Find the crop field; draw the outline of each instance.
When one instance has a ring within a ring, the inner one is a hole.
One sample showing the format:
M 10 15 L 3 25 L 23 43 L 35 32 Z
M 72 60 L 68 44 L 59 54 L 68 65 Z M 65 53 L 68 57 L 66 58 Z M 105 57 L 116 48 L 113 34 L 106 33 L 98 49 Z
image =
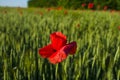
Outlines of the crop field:
M 83 10 L 58 10 L 30 8 L 26 9 L 18 8 L 4 8 L 0 7 L 0 80 L 120 80 L 120 12 L 101 11 Z M 76 41 L 77 45 L 77 50 L 75 54 L 67 57 L 64 61 L 58 64 L 51 64 L 48 60 L 41 57 L 38 52 L 39 48 L 40 48 L 50 43 L 49 35 L 54 32 L 58 32 L 57 31 L 61 32 L 67 36 L 67 42 Z

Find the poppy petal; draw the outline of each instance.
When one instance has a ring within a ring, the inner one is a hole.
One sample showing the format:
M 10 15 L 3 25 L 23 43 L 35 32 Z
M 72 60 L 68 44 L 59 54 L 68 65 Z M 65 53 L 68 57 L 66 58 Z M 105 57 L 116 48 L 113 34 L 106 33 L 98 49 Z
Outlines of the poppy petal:
M 60 32 L 55 32 L 51 34 L 50 37 L 52 43 L 52 47 L 56 50 L 60 50 L 60 48 L 62 48 L 65 44 L 66 46 L 67 39 L 66 41 L 66 36 L 64 35 Z
M 56 52 L 48 58 L 51 63 L 54 64 L 61 62 L 66 59 L 68 55 L 64 52 L 63 47 L 62 49 Z
M 74 54 L 76 51 L 77 45 L 75 41 L 72 42 L 63 47 L 64 52 L 67 54 Z
M 68 54 L 74 54 L 76 51 L 77 46 L 76 42 L 72 42 L 64 46 L 59 50 L 53 54 L 48 58 L 51 63 L 55 64 L 61 62 L 67 58 Z
M 44 47 L 39 49 L 39 54 L 44 58 L 46 58 L 50 56 L 55 52 L 57 51 L 53 49 L 51 44 L 50 44 Z

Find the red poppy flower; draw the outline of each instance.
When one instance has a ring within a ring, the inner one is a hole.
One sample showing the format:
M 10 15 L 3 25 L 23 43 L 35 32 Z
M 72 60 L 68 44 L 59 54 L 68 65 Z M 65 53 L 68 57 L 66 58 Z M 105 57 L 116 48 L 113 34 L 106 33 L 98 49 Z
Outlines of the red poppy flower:
M 67 9 L 66 11 L 65 9 L 64 14 L 67 15 L 68 13 Z
M 84 3 L 80 6 L 85 7 L 87 5 Z
M 120 26 L 118 26 L 118 30 L 120 30 Z
M 47 10 L 48 12 L 54 9 L 52 8 L 47 8 Z
M 108 8 L 108 6 L 104 6 L 104 10 L 107 10 Z
M 111 13 L 114 13 L 116 11 L 114 10 L 110 10 Z
M 62 10 L 62 7 L 60 6 L 55 9 L 57 10 Z
M 44 47 L 39 49 L 39 54 L 44 58 L 48 58 L 49 61 L 54 64 L 59 63 L 66 59 L 69 54 L 73 54 L 72 55 L 76 52 L 77 45 L 75 41 L 74 41 L 70 43 L 66 44 L 67 43 L 66 36 L 64 35 L 60 32 L 54 32 L 56 33 L 52 33 L 50 36 L 51 42 L 52 43 Z
M 89 3 L 88 6 L 89 9 L 91 9 L 95 6 L 94 5 L 93 3 Z

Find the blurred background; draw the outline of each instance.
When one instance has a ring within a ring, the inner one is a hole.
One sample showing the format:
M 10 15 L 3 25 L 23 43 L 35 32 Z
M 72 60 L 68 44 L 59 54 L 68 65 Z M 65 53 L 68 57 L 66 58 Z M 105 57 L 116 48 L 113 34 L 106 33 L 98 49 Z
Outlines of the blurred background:
M 107 10 L 105 9 L 110 10 L 110 9 L 115 10 L 120 10 L 120 0 L 0 0 L 0 6 L 16 7 L 62 7 L 68 9 L 90 9 L 99 10 L 103 9 Z

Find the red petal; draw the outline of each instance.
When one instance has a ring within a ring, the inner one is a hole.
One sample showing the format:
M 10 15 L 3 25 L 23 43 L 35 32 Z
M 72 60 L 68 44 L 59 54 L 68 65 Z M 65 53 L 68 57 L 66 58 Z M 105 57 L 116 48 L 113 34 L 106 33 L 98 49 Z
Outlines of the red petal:
M 51 42 L 52 42 L 52 46 L 55 50 L 59 50 L 61 48 L 65 45 L 66 45 L 67 39 L 66 41 L 66 36 L 64 35 L 60 32 L 54 32 L 56 33 L 52 33 L 50 36 Z
M 68 55 L 63 51 L 63 47 L 62 49 L 58 51 L 48 58 L 51 63 L 54 64 L 61 62 L 66 59 Z
M 64 52 L 67 54 L 74 54 L 76 51 L 77 46 L 76 42 L 72 42 L 63 47 Z
M 48 58 L 51 63 L 55 64 L 61 62 L 67 58 L 68 54 L 74 54 L 76 51 L 77 46 L 76 42 L 72 42 L 64 46 L 59 50 L 53 54 Z
M 76 50 L 77 50 L 77 46 L 76 42 L 71 42 L 69 45 L 72 47 L 70 53 L 68 54 L 75 54 Z
M 50 44 L 44 47 L 39 49 L 39 54 L 44 58 L 46 58 L 50 56 L 55 52 L 56 52 L 52 47 L 52 45 Z

